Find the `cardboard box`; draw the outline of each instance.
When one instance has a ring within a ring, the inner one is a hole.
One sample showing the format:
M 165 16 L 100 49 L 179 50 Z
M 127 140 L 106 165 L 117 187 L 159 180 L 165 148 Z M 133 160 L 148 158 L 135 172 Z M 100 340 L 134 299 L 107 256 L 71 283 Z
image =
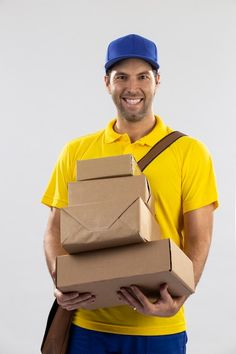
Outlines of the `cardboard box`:
M 169 292 L 174 296 L 189 295 L 194 292 L 194 280 L 192 262 L 170 239 L 164 239 L 162 240 L 117 247 L 100 250 L 81 253 L 77 255 L 69 255 L 57 257 L 57 275 L 56 284 L 57 288 L 64 292 L 77 291 L 80 293 L 89 292 L 93 293 L 96 297 L 95 303 L 89 305 L 85 308 L 92 309 L 122 305 L 117 296 L 117 292 L 122 286 L 137 285 L 143 290 L 145 294 L 153 298 L 157 298 L 159 286 L 164 283 L 168 283 Z
M 138 165 L 134 158 L 130 153 L 125 155 L 121 155 L 101 158 L 81 160 L 77 160 L 77 180 L 80 181 L 84 180 L 104 178 L 111 177 L 139 175 L 142 173 L 138 166 Z
M 143 174 L 138 176 L 132 176 L 102 179 L 73 182 L 68 183 L 68 205 L 71 206 L 88 203 L 100 202 L 108 200 L 116 200 L 119 198 L 123 198 L 131 203 L 140 196 L 145 203 L 146 203 L 151 211 L 153 210 L 153 201 L 149 184 L 145 176 Z
M 159 226 L 144 202 L 139 198 L 130 203 L 129 201 L 124 203 L 124 199 L 120 198 L 101 202 L 78 205 L 61 209 L 61 244 L 67 252 L 71 254 L 92 250 L 112 247 L 161 239 L 160 230 Z

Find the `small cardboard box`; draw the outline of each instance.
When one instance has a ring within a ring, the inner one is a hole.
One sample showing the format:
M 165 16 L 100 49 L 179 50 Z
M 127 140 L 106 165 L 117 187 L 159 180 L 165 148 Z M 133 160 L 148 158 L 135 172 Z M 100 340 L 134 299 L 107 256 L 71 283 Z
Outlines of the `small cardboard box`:
M 101 158 L 81 160 L 77 160 L 77 180 L 80 181 L 92 179 L 95 179 L 111 177 L 139 175 L 142 173 L 138 166 L 138 165 L 134 158 L 131 154 L 124 154 L 126 155 L 121 155 Z
M 117 291 L 123 286 L 129 286 L 134 284 L 140 287 L 145 294 L 153 299 L 158 297 L 158 289 L 161 284 L 167 283 L 169 291 L 173 296 L 189 295 L 194 292 L 194 280 L 192 262 L 170 238 L 162 240 L 117 247 L 81 253 L 76 255 L 57 256 L 57 275 L 56 284 L 57 288 L 64 292 L 77 291 L 80 293 L 90 292 L 96 296 L 95 303 L 87 305 L 87 309 L 92 309 L 122 305 L 117 295 Z
M 66 251 L 71 254 L 92 250 L 112 247 L 135 243 L 161 239 L 160 230 L 159 226 L 144 202 L 139 198 L 130 203 L 129 201 L 125 203 L 123 199 L 119 198 L 101 202 L 84 204 L 61 209 L 61 244 Z
M 88 203 L 100 202 L 108 200 L 115 200 L 119 198 L 123 198 L 131 203 L 140 196 L 145 203 L 146 203 L 151 211 L 153 210 L 153 201 L 149 184 L 145 176 L 143 174 L 138 176 L 130 176 L 124 177 L 110 178 L 91 180 L 72 182 L 68 183 L 68 205 L 71 206 Z

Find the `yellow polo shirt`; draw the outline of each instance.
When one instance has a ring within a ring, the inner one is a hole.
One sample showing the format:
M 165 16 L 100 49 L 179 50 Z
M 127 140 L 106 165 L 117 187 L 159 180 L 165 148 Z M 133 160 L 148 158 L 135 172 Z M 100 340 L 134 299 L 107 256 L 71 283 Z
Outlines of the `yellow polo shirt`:
M 212 161 L 208 151 L 202 143 L 190 137 L 186 136 L 179 139 L 154 160 L 143 172 L 149 181 L 155 201 L 155 215 L 161 228 L 163 238 L 172 238 L 181 248 L 184 244 L 183 213 L 214 203 L 216 208 L 218 204 L 217 191 Z M 110 122 L 104 130 L 73 140 L 66 145 L 60 155 L 54 169 L 42 200 L 45 205 L 60 208 L 68 206 L 68 182 L 76 180 L 76 161 L 82 159 L 96 158 L 126 154 L 132 154 L 138 162 L 150 149 L 154 144 L 172 131 L 160 118 L 156 116 L 156 125 L 150 133 L 131 144 L 128 134 L 118 134 L 113 129 L 115 119 Z M 183 307 L 175 316 L 165 318 L 142 315 L 127 306 L 119 306 L 115 307 L 93 310 L 77 310 L 72 323 L 88 329 L 120 334 L 139 335 L 159 335 L 176 333 L 186 330 L 186 326 Z

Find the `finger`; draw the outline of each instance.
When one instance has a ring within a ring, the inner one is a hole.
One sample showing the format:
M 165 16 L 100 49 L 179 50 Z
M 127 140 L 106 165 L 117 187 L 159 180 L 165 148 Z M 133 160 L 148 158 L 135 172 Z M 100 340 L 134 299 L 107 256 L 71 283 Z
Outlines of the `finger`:
M 121 294 L 123 297 L 123 299 L 127 304 L 128 305 L 139 310 L 143 309 L 141 304 L 138 300 L 138 299 L 131 295 L 128 288 L 123 288 L 123 286 L 120 290 Z
M 94 295 L 90 293 L 83 293 L 78 296 L 78 301 L 79 303 L 82 302 L 86 301 L 90 299 L 95 299 L 95 295 Z M 75 301 L 76 303 L 76 300 Z
M 144 307 L 150 307 L 151 303 L 149 300 L 144 294 L 137 286 L 133 285 L 130 286 L 132 287 L 130 287 L 135 296 L 139 301 L 142 305 Z
M 126 296 L 126 293 L 124 288 L 123 290 L 117 291 L 118 296 L 121 301 L 130 306 L 132 306 L 132 304 Z
M 78 292 L 74 292 L 64 293 L 60 291 L 60 290 L 56 288 L 54 291 L 54 294 L 57 299 L 58 300 L 64 302 L 64 301 L 68 301 L 75 298 L 79 296 L 79 293 Z
M 70 310 L 77 308 L 78 308 L 84 305 L 84 302 L 91 300 L 91 301 L 95 299 L 95 296 L 90 293 L 85 293 L 79 294 L 78 292 L 64 293 L 57 289 L 56 288 L 54 293 L 55 293 L 57 300 L 58 303 L 62 308 Z
M 63 302 L 62 305 L 65 307 L 74 305 L 79 306 L 85 302 L 89 300 L 95 299 L 95 296 L 89 293 L 85 293 L 87 294 L 82 294 L 77 297 L 78 298 L 72 299 L 68 301 Z
M 62 308 L 71 309 L 83 307 L 88 301 L 88 303 L 96 301 L 95 300 L 95 296 L 93 295 L 82 295 L 84 296 L 80 296 L 75 299 L 69 300 L 71 301 L 61 302 L 59 303 Z
M 82 307 L 88 303 L 96 301 L 95 300 L 95 296 L 90 293 L 85 293 L 81 294 L 75 298 L 65 301 L 63 301 L 57 300 L 59 305 L 63 308 L 68 310 L 77 309 Z
M 95 296 L 92 296 L 92 297 L 82 300 L 81 301 L 70 304 L 69 304 L 62 306 L 64 309 L 71 311 L 71 310 L 75 310 L 81 308 L 86 308 L 89 304 L 94 303 L 96 299 L 95 300 Z
M 172 302 L 173 300 L 171 296 L 168 291 L 168 287 L 167 284 L 162 284 L 160 287 L 160 296 L 163 301 L 164 299 L 164 302 Z

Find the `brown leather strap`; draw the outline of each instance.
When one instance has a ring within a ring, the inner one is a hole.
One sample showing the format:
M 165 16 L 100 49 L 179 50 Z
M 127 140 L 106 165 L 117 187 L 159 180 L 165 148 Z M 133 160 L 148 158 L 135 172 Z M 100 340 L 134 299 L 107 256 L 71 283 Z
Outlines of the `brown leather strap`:
M 163 138 L 154 145 L 145 156 L 138 161 L 138 164 L 142 172 L 146 167 L 147 167 L 149 163 L 153 161 L 156 157 L 168 147 L 178 139 L 183 136 L 187 136 L 186 135 L 178 131 L 174 131 L 172 132 Z

